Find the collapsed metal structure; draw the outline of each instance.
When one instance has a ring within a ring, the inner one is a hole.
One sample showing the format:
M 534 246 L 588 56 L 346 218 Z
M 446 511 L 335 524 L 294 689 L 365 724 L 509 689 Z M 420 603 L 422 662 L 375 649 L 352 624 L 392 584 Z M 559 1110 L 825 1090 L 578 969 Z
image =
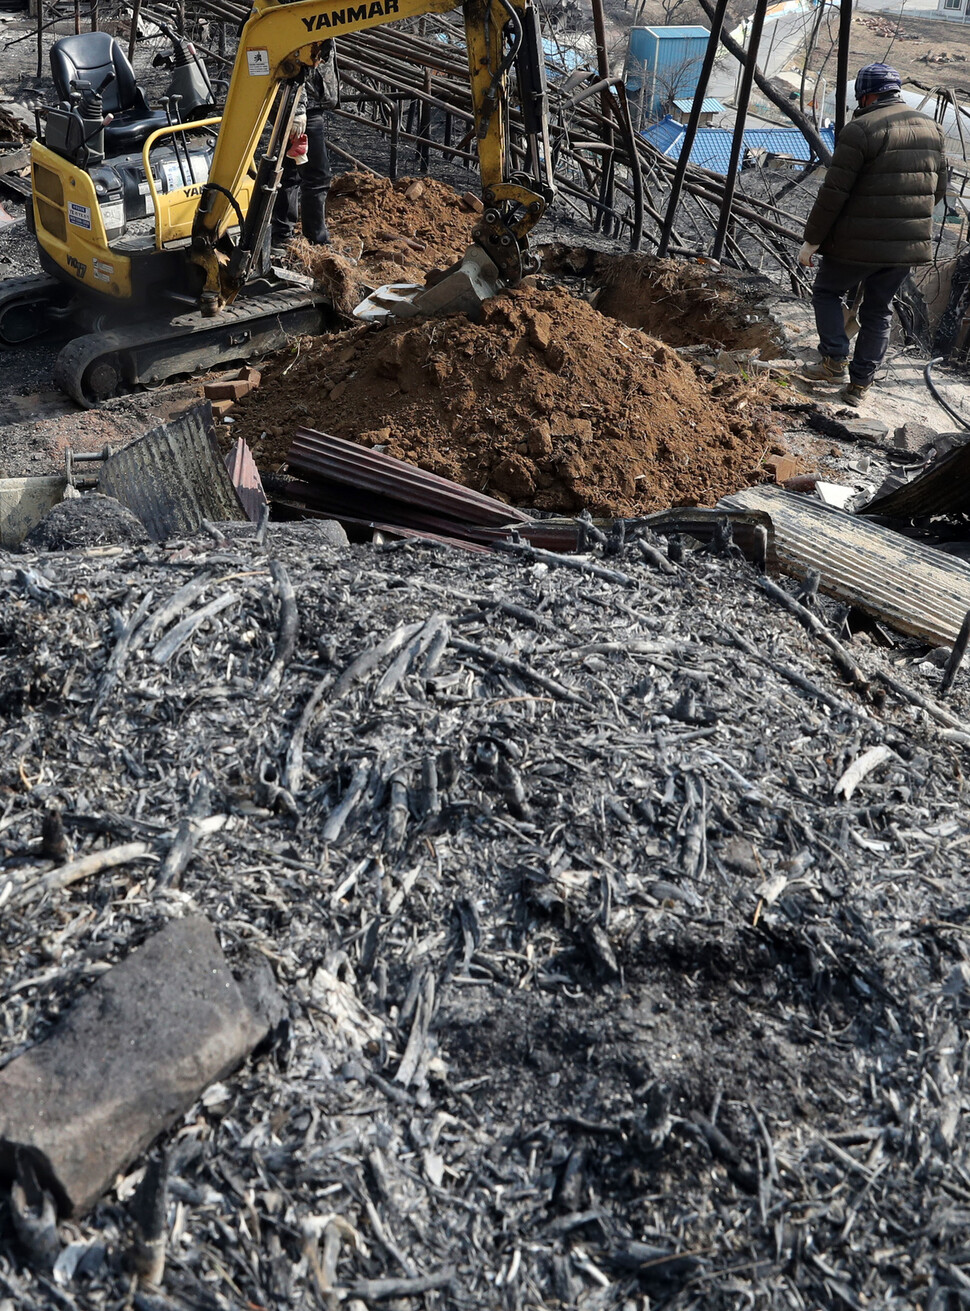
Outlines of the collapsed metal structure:
M 634 130 L 622 79 L 609 75 L 600 5 L 594 4 L 595 50 L 584 67 L 567 48 L 547 54 L 553 160 L 561 207 L 575 220 L 578 229 L 610 238 L 632 250 L 659 250 L 667 200 L 677 166 Z M 473 121 L 464 44 L 460 28 L 446 17 L 428 17 L 343 38 L 339 44 L 342 102 L 334 118 L 376 134 L 386 146 L 386 173 L 393 179 L 402 171 L 427 171 L 433 154 L 439 162 L 475 174 Z M 670 254 L 710 256 L 714 234 L 723 226 L 721 244 L 729 261 L 750 272 L 767 272 L 801 290 L 805 283 L 794 262 L 802 219 L 777 205 L 765 180 L 756 182 L 760 193 L 737 196 L 723 175 L 692 165 L 686 168 L 682 200 L 668 242 Z M 229 62 L 231 53 L 224 32 L 236 33 L 249 12 L 239 0 L 196 0 L 192 14 L 223 30 L 206 55 Z M 179 21 L 177 4 L 142 5 L 141 17 Z M 524 158 L 521 117 L 512 110 L 510 147 L 513 158 Z M 335 156 L 367 169 L 341 142 L 339 129 L 330 144 Z
M 728 170 L 725 175 L 689 163 L 708 81 L 721 45 L 726 0 L 707 5 L 711 35 L 678 160 L 670 159 L 634 129 L 623 81 L 610 73 L 601 0 L 592 0 L 593 38 L 553 35 L 546 41 L 552 151 L 560 214 L 574 221 L 579 241 L 589 232 L 636 251 L 723 260 L 747 272 L 763 273 L 803 296 L 809 281 L 795 260 L 804 222 L 797 177 L 757 167 L 742 169 L 743 131 L 753 82 L 765 83 L 755 66 L 768 0 L 757 0 L 746 50 L 732 50 L 743 63 Z M 354 166 L 369 169 L 349 148 L 366 131 L 381 142 L 361 153 L 386 160 L 382 168 L 393 180 L 402 172 L 428 172 L 434 155 L 437 167 L 477 177 L 473 118 L 462 30 L 449 16 L 430 16 L 342 38 L 339 43 L 342 97 L 330 146 L 335 155 Z M 130 23 L 165 21 L 193 36 L 208 58 L 227 67 L 232 61 L 236 36 L 249 11 L 243 0 L 196 0 L 189 14 L 183 0 L 135 1 Z M 919 88 L 937 97 L 936 118 L 951 109 L 960 130 L 961 158 L 951 159 L 961 195 L 967 183 L 962 121 L 970 112 L 962 98 L 945 88 Z M 849 41 L 839 42 L 837 121 L 844 117 Z M 514 109 L 510 117 L 510 148 L 513 160 L 525 159 L 523 120 Z M 840 35 L 847 37 L 851 3 L 840 5 Z M 43 6 L 39 7 L 38 56 L 42 45 Z M 91 6 L 90 22 L 97 22 L 97 6 Z M 339 124 L 354 125 L 344 136 Z

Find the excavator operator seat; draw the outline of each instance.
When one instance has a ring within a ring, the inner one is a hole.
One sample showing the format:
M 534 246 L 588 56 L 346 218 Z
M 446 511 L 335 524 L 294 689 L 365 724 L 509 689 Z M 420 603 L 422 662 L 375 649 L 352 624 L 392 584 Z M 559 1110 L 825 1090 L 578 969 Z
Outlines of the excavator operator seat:
M 86 81 L 96 89 L 111 72 L 114 76 L 102 93 L 104 112 L 115 116 L 104 128 L 105 153 L 111 157 L 139 150 L 149 135 L 168 121 L 163 110 L 150 110 L 143 92 L 137 85 L 132 67 L 120 43 L 108 33 L 91 32 L 62 38 L 54 43 L 50 51 L 51 68 L 57 96 L 63 101 L 69 101 L 72 81 Z

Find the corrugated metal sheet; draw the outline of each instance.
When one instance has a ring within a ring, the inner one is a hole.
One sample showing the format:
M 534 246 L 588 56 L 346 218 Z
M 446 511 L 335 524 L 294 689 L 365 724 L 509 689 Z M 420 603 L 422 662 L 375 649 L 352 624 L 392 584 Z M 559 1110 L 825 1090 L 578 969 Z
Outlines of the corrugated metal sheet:
M 873 615 L 899 630 L 934 644 L 953 644 L 970 606 L 970 566 L 939 551 L 816 500 L 767 486 L 747 489 L 718 503 L 726 509 L 762 510 L 770 516 L 774 530 L 773 555 L 780 571 L 803 578 L 809 569 L 817 569 L 821 576 L 820 590 Z
M 655 41 L 663 45 L 669 43 L 677 44 L 689 39 L 703 42 L 705 47 L 709 37 L 709 30 L 701 25 L 675 25 L 650 26 L 639 29 L 632 29 L 648 33 Z
M 260 474 L 248 445 L 243 438 L 239 438 L 233 448 L 225 458 L 226 467 L 241 504 L 251 522 L 258 524 L 267 500 Z
M 967 444 L 953 450 L 936 460 L 926 469 L 906 484 L 870 502 L 860 513 L 884 515 L 907 519 L 927 515 L 970 513 L 970 437 Z
M 288 465 L 322 484 L 344 486 L 356 492 L 401 502 L 405 505 L 454 519 L 456 527 L 461 524 L 500 525 L 516 521 L 527 522 L 530 516 L 501 502 L 407 463 L 358 444 L 308 429 L 297 429 L 287 457 Z
M 216 450 L 211 405 L 207 402 L 190 408 L 166 424 L 161 424 L 104 462 L 97 489 L 119 500 L 141 520 L 153 541 L 163 541 L 170 537 L 190 535 L 200 530 L 203 518 L 213 521 L 238 521 L 246 518 L 229 475 Z
M 275 478 L 270 490 L 275 502 L 295 503 L 318 515 L 337 520 L 344 524 L 394 525 L 419 532 L 451 536 L 476 537 L 484 530 L 449 516 L 420 509 L 402 500 L 323 480 L 311 481 L 293 480 L 278 484 Z
M 668 114 L 657 123 L 651 125 L 643 130 L 642 134 L 657 150 L 666 155 L 674 144 L 680 141 L 685 129 L 684 125 Z
M 477 551 L 491 551 L 498 541 L 511 542 L 517 534 L 519 540 L 544 549 L 568 553 L 577 550 L 581 526 L 577 520 L 536 520 L 525 523 L 518 521 L 501 528 L 462 524 L 457 526 L 455 521 L 407 510 L 399 503 L 370 501 L 374 512 L 368 515 L 352 513 L 346 495 L 329 498 L 307 483 L 289 482 L 285 491 L 273 487 L 274 506 L 313 518 L 337 519 L 350 533 L 354 530 L 380 531 L 433 541 Z
M 744 148 L 763 148 L 774 154 L 790 155 L 794 160 L 807 161 L 810 157 L 810 146 L 797 128 L 749 128 L 743 134 Z M 718 127 L 698 128 L 691 154 L 691 163 L 725 175 L 729 166 L 732 135 L 732 130 Z M 668 115 L 659 122 L 644 129 L 642 135 L 670 159 L 679 158 L 686 127 Z M 834 128 L 822 128 L 819 135 L 830 149 L 834 149 Z

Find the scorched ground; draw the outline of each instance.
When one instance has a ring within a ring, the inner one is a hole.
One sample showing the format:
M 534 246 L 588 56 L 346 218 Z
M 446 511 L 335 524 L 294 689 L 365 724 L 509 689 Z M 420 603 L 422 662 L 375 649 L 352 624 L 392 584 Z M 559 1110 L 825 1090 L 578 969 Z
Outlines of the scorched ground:
M 0 1305 L 9 1308 L 221 1308 L 355 1305 L 444 1308 L 951 1308 L 966 1304 L 970 1183 L 966 1157 L 965 736 L 881 684 L 890 656 L 862 638 L 852 645 L 864 677 L 844 685 L 823 648 L 766 594 L 749 564 L 696 549 L 664 571 L 629 537 L 611 558 L 570 567 L 414 545 L 334 547 L 313 524 L 272 528 L 264 551 L 246 529 L 227 541 L 0 557 L 0 757 L 2 813 L 0 1061 L 41 1038 L 90 981 L 174 916 L 208 914 L 230 959 L 245 947 L 263 952 L 288 1000 L 289 1022 L 239 1074 L 213 1088 L 153 1152 L 170 1154 L 165 1287 L 134 1290 L 127 1265 L 129 1199 L 145 1160 L 83 1220 L 60 1231 L 77 1245 L 54 1276 L 9 1240 L 0 1257 Z M 158 855 L 30 901 L 44 817 L 57 808 L 76 854 L 147 836 Z M 158 886 L 159 862 L 191 806 L 229 820 L 197 847 L 177 886 Z M 932 699 L 940 670 L 910 660 L 892 676 Z M 286 646 L 287 577 L 297 598 L 298 644 Z M 968 701 L 959 683 L 946 713 L 964 719 Z M 185 624 L 216 598 L 229 599 L 210 620 Z M 870 772 L 858 764 L 872 747 L 887 748 Z

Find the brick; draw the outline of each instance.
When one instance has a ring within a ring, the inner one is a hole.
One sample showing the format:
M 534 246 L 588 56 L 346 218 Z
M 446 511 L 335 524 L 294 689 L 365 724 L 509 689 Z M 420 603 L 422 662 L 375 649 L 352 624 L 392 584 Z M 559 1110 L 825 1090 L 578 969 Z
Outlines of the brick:
M 468 209 L 478 213 L 484 212 L 484 205 L 481 199 L 473 193 L 469 191 L 461 195 L 461 203 Z
M 246 987 L 252 1000 L 247 1001 L 222 952 L 208 919 L 196 916 L 173 921 L 98 980 L 60 1022 L 51 1035 L 0 1070 L 0 1180 L 13 1179 L 15 1149 L 27 1149 L 35 1161 L 42 1184 L 53 1194 L 61 1214 L 82 1214 L 110 1187 L 114 1179 L 194 1103 L 206 1086 L 229 1075 L 267 1033 L 273 1021 L 273 982 L 263 978 Z
M 799 462 L 788 455 L 772 455 L 764 461 L 764 467 L 770 473 L 777 484 L 785 483 L 799 473 Z
M 238 375 L 238 379 L 248 382 L 250 389 L 255 389 L 259 387 L 261 383 L 261 370 L 257 368 L 249 366 L 244 366 L 240 371 Z
M 247 379 L 240 377 L 237 378 L 206 383 L 204 387 L 204 394 L 207 399 L 216 402 L 228 400 L 234 402 L 239 400 L 251 390 L 251 385 Z
M 217 420 L 221 419 L 233 408 L 234 402 L 231 400 L 216 400 L 211 403 L 213 414 Z

